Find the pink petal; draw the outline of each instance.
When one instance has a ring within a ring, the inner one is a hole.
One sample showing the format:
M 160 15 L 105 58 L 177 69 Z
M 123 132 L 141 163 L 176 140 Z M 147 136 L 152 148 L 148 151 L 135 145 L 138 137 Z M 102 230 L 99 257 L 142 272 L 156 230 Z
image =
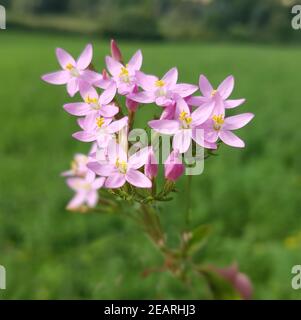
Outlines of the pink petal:
M 106 105 L 110 103 L 112 101 L 116 94 L 117 88 L 115 83 L 113 81 L 108 87 L 100 96 L 100 97 L 99 101 L 101 105 Z
M 128 163 L 130 167 L 134 169 L 138 169 L 144 165 L 146 164 L 148 158 L 149 152 L 149 147 L 145 147 L 134 154 L 130 157 Z
M 70 73 L 67 71 L 60 71 L 56 72 L 50 73 L 42 76 L 42 80 L 48 83 L 58 85 L 66 84 L 70 79 Z
M 107 178 L 105 182 L 105 187 L 108 188 L 119 188 L 125 184 L 126 180 L 125 175 L 120 173 L 115 173 Z
M 128 124 L 128 117 L 123 117 L 122 119 L 115 121 L 112 122 L 107 128 L 108 132 L 111 133 L 115 133 L 119 131 L 123 128 Z
M 210 143 L 214 143 L 218 140 L 219 134 L 217 130 L 211 129 L 213 130 L 205 130 L 205 137 L 206 141 L 208 141 Z
M 88 44 L 83 51 L 77 61 L 77 65 L 78 69 L 83 70 L 87 68 L 90 64 L 92 60 L 93 53 L 93 49 L 91 44 Z
M 176 107 L 174 103 L 172 104 L 171 104 L 165 107 L 161 115 L 160 120 L 169 120 L 174 119 L 175 115 L 175 111 Z
M 70 96 L 73 97 L 75 94 L 79 89 L 78 83 L 78 79 L 76 78 L 72 78 L 67 84 L 67 91 Z
M 123 66 L 122 64 L 111 57 L 109 56 L 105 57 L 106 63 L 107 68 L 111 75 L 115 76 L 119 76 L 120 73 Z
M 193 123 L 192 121 L 193 126 L 197 126 L 204 123 L 209 118 L 212 113 L 214 106 L 214 102 L 209 102 L 211 103 L 207 103 L 199 107 L 191 114 L 192 119 Z
M 166 86 L 173 86 L 177 83 L 178 77 L 178 72 L 177 68 L 172 68 L 164 75 L 162 79 L 166 84 Z
M 85 201 L 85 193 L 81 192 L 78 192 L 71 200 L 68 204 L 67 207 L 67 209 L 72 210 L 74 210 L 80 207 Z
M 104 117 L 110 118 L 115 116 L 119 111 L 119 108 L 114 105 L 105 105 L 104 107 L 103 105 L 99 112 L 101 116 L 102 115 Z
M 87 194 L 86 199 L 87 203 L 90 208 L 94 208 L 97 204 L 99 196 L 98 195 L 97 191 L 93 190 L 92 190 Z
M 115 168 L 115 165 L 113 164 L 108 164 L 106 163 L 102 164 L 98 162 L 91 162 L 87 164 L 87 167 L 98 175 L 101 176 L 106 177 L 111 175 L 116 172 Z
M 73 134 L 72 133 L 72 137 L 80 141 L 85 142 L 91 142 L 95 141 L 96 137 L 95 138 L 95 134 L 87 132 L 88 131 L 80 131 L 78 132 L 77 132 Z
M 215 149 L 217 148 L 216 144 L 205 140 L 204 134 L 205 134 L 204 130 L 200 128 L 196 128 L 192 130 L 192 139 L 199 145 L 204 148 L 211 149 Z M 218 135 L 216 135 L 216 138 L 214 142 L 218 139 Z
M 68 103 L 70 104 L 65 104 L 63 107 L 67 112 L 73 115 L 78 116 L 83 116 L 85 115 L 91 110 L 89 105 L 85 103 Z
M 217 90 L 223 99 L 226 100 L 231 94 L 233 90 L 234 86 L 234 77 L 232 76 L 228 76 L 219 86 Z
M 158 132 L 162 134 L 165 134 L 172 135 L 178 132 L 180 128 L 180 123 L 176 120 L 151 120 L 153 121 L 149 121 L 148 124 L 151 128 Z
M 140 71 L 137 71 L 135 75 L 137 85 L 146 91 L 154 91 L 155 89 L 155 82 L 159 79 L 155 76 L 151 75 L 147 75 L 144 73 Z
M 134 101 L 141 103 L 153 103 L 155 101 L 156 97 L 154 93 L 152 92 L 148 92 L 144 91 L 146 92 L 140 92 L 136 94 L 135 94 L 130 98 Z
M 178 98 L 176 102 L 176 110 L 175 114 L 176 118 L 179 118 L 181 112 L 186 112 L 188 116 L 189 114 L 190 116 L 190 109 L 188 105 L 184 99 L 182 98 Z
M 105 179 L 106 178 L 101 177 L 100 178 L 96 178 L 92 184 L 92 188 L 96 190 L 100 188 L 104 185 Z
M 89 83 L 85 83 L 80 89 L 80 93 L 83 99 L 86 100 L 88 97 L 94 99 L 99 99 L 99 96 L 95 88 L 90 85 Z
M 139 188 L 151 188 L 152 184 L 149 178 L 148 178 L 141 172 L 137 170 L 131 169 L 129 169 L 126 174 L 126 180 L 131 184 Z
M 207 78 L 203 75 L 200 75 L 199 82 L 199 87 L 202 94 L 206 97 L 211 97 L 211 96 L 213 89 L 213 88 L 211 84 Z
M 173 87 L 173 92 L 177 93 L 179 95 L 184 98 L 185 97 L 187 97 L 191 95 L 198 90 L 198 87 L 194 85 L 188 84 L 184 84 L 185 83 L 181 84 L 176 84 L 174 88 Z
M 128 65 L 131 69 L 136 70 L 140 70 L 141 66 L 142 66 L 142 62 L 143 58 L 141 50 L 138 50 L 133 56 L 128 63 Z
M 163 96 L 161 97 L 156 98 L 156 100 L 155 101 L 158 106 L 160 106 L 164 107 L 169 105 L 174 101 L 170 99 Z
M 194 97 L 190 97 L 190 98 L 186 100 L 189 105 L 193 106 L 198 107 L 205 103 L 206 103 L 212 99 L 206 97 L 200 96 L 196 96 Z
M 61 48 L 57 48 L 56 51 L 56 55 L 59 63 L 63 69 L 66 69 L 67 65 L 70 64 L 75 67 L 76 63 L 74 59 L 68 52 Z
M 123 60 L 122 58 L 122 54 L 115 40 L 113 38 L 111 41 L 111 54 L 113 58 L 117 61 L 121 61 Z
M 189 148 L 191 143 L 191 139 L 192 131 L 189 129 L 184 129 L 182 130 L 181 130 L 177 133 L 175 135 L 173 139 L 173 148 L 177 150 L 179 150 L 180 153 L 185 153 Z
M 81 74 L 80 78 L 86 82 L 87 82 L 94 85 L 96 82 L 100 82 L 102 79 L 102 75 L 92 70 L 85 69 Z
M 224 122 L 223 129 L 228 130 L 235 130 L 243 127 L 247 124 L 253 119 L 254 115 L 255 114 L 249 113 L 243 113 L 245 114 L 241 114 L 233 116 L 226 118 Z
M 78 190 L 81 188 L 78 186 L 81 186 L 83 182 L 83 179 L 81 178 L 74 177 L 76 178 L 68 178 L 66 181 L 67 184 L 69 188 L 73 189 L 74 190 Z
M 88 131 L 92 131 L 96 126 L 96 120 L 98 116 L 97 112 L 90 112 L 84 119 L 83 125 L 84 129 L 84 130 Z
M 245 102 L 245 99 L 237 99 L 233 100 L 228 100 L 224 101 L 224 104 L 225 108 L 229 109 L 234 108 L 239 106 Z
M 219 134 L 220 139 L 226 144 L 230 146 L 237 147 L 237 148 L 241 148 L 245 147 L 245 145 L 244 141 L 243 141 L 233 133 L 231 131 L 227 131 L 222 130 Z

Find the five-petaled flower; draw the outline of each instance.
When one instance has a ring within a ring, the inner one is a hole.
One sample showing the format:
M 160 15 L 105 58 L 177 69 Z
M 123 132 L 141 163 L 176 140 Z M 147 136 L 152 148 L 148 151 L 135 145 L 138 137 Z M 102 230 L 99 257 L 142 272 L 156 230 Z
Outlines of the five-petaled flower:
M 88 44 L 83 51 L 77 61 L 67 52 L 60 48 L 56 48 L 56 54 L 58 61 L 63 70 L 43 75 L 42 78 L 44 81 L 52 84 L 59 85 L 67 84 L 67 90 L 70 96 L 74 96 L 83 86 L 88 85 L 92 85 L 95 81 L 99 81 L 102 77 L 101 75 L 93 71 L 88 69 L 89 66 L 92 60 L 93 50 L 91 44 Z

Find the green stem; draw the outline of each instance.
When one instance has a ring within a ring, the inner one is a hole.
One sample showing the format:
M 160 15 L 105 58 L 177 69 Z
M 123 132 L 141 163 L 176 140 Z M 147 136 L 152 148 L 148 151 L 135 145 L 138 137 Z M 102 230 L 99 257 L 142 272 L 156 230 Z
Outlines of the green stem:
M 186 211 L 185 216 L 186 228 L 188 228 L 190 221 L 191 202 L 191 189 L 192 179 L 192 175 L 189 175 L 187 181 L 187 189 L 186 206 Z

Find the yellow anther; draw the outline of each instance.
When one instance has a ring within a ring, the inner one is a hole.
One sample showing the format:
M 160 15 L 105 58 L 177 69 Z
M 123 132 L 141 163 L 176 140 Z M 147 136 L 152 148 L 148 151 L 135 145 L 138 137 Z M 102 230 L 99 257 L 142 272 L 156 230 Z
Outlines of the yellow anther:
M 124 76 L 129 76 L 129 72 L 127 68 L 125 67 L 121 67 L 121 71 L 119 76 L 121 77 Z
M 68 63 L 66 67 L 67 70 L 72 71 L 70 70 L 74 69 L 74 66 L 70 63 Z
M 224 124 L 224 116 L 222 115 L 214 115 L 212 118 L 212 119 L 214 122 L 214 124 L 213 125 L 215 130 L 220 130 L 222 125 Z
M 119 158 L 118 157 L 115 164 L 117 168 L 118 168 L 121 173 L 126 173 L 127 169 L 127 164 L 124 160 L 120 161 L 119 162 Z
M 163 87 L 165 84 L 166 83 L 162 80 L 159 80 L 155 81 L 155 86 L 159 87 Z
M 191 117 L 187 117 L 185 120 L 187 124 L 190 124 L 192 122 L 192 118 Z
M 90 104 L 94 103 L 93 104 L 98 102 L 98 99 L 96 98 L 90 98 L 88 95 L 85 100 L 86 103 Z
M 74 160 L 72 161 L 71 162 L 71 170 L 73 171 L 77 171 L 78 165 L 76 161 Z
M 179 116 L 179 120 L 184 121 L 185 120 L 187 116 L 187 112 L 183 111 L 182 111 Z
M 213 90 L 211 93 L 211 97 L 214 97 L 216 95 L 217 91 L 218 90 Z
M 96 123 L 99 128 L 101 128 L 105 121 L 106 120 L 102 117 L 98 117 L 96 120 Z

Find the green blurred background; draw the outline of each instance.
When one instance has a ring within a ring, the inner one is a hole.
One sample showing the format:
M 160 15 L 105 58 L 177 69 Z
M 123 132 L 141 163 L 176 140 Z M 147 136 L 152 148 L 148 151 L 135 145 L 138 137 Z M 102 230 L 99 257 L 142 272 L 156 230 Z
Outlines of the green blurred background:
M 149 241 L 132 222 L 117 216 L 92 214 L 88 215 L 65 212 L 65 206 L 72 195 L 59 174 L 68 167 L 75 152 L 88 152 L 89 145 L 72 140 L 71 135 L 77 128 L 74 119 L 65 113 L 60 106 L 71 100 L 63 87 L 51 87 L 40 80 L 41 74 L 58 69 L 54 53 L 55 47 L 63 47 L 77 56 L 88 41 L 94 44 L 94 62 L 99 71 L 104 67 L 103 56 L 109 53 L 109 37 L 117 38 L 126 59 L 139 47 L 144 51 L 143 71 L 161 75 L 171 67 L 178 66 L 181 81 L 196 83 L 200 73 L 206 74 L 215 86 L 229 74 L 233 74 L 237 80 L 233 98 L 247 97 L 247 103 L 236 112 L 254 112 L 256 116 L 252 123 L 238 133 L 248 144 L 245 150 L 237 150 L 223 145 L 218 156 L 206 161 L 204 174 L 193 179 L 192 210 L 192 226 L 204 223 L 212 224 L 214 231 L 202 256 L 203 261 L 221 266 L 237 261 L 241 270 L 249 275 L 254 285 L 254 297 L 258 299 L 300 299 L 301 291 L 291 289 L 291 267 L 301 263 L 301 205 L 300 116 L 301 32 L 291 29 L 291 8 L 295 1 L 259 0 L 104 0 L 92 1 L 2 0 L 1 4 L 7 8 L 7 30 L 0 30 L 0 122 L 0 263 L 7 268 L 7 291 L 0 290 L 0 299 L 58 299 L 188 298 L 193 296 L 167 273 L 154 273 L 145 279 L 141 275 L 144 269 L 162 264 L 162 258 Z M 178 198 L 162 207 L 161 216 L 164 226 L 168 231 L 170 244 L 176 243 L 178 232 L 184 228 L 185 192 L 180 192 Z M 143 124 L 153 114 L 159 114 L 159 109 L 142 107 L 138 113 L 139 123 Z M 180 181 L 179 190 L 185 190 L 185 178 Z

